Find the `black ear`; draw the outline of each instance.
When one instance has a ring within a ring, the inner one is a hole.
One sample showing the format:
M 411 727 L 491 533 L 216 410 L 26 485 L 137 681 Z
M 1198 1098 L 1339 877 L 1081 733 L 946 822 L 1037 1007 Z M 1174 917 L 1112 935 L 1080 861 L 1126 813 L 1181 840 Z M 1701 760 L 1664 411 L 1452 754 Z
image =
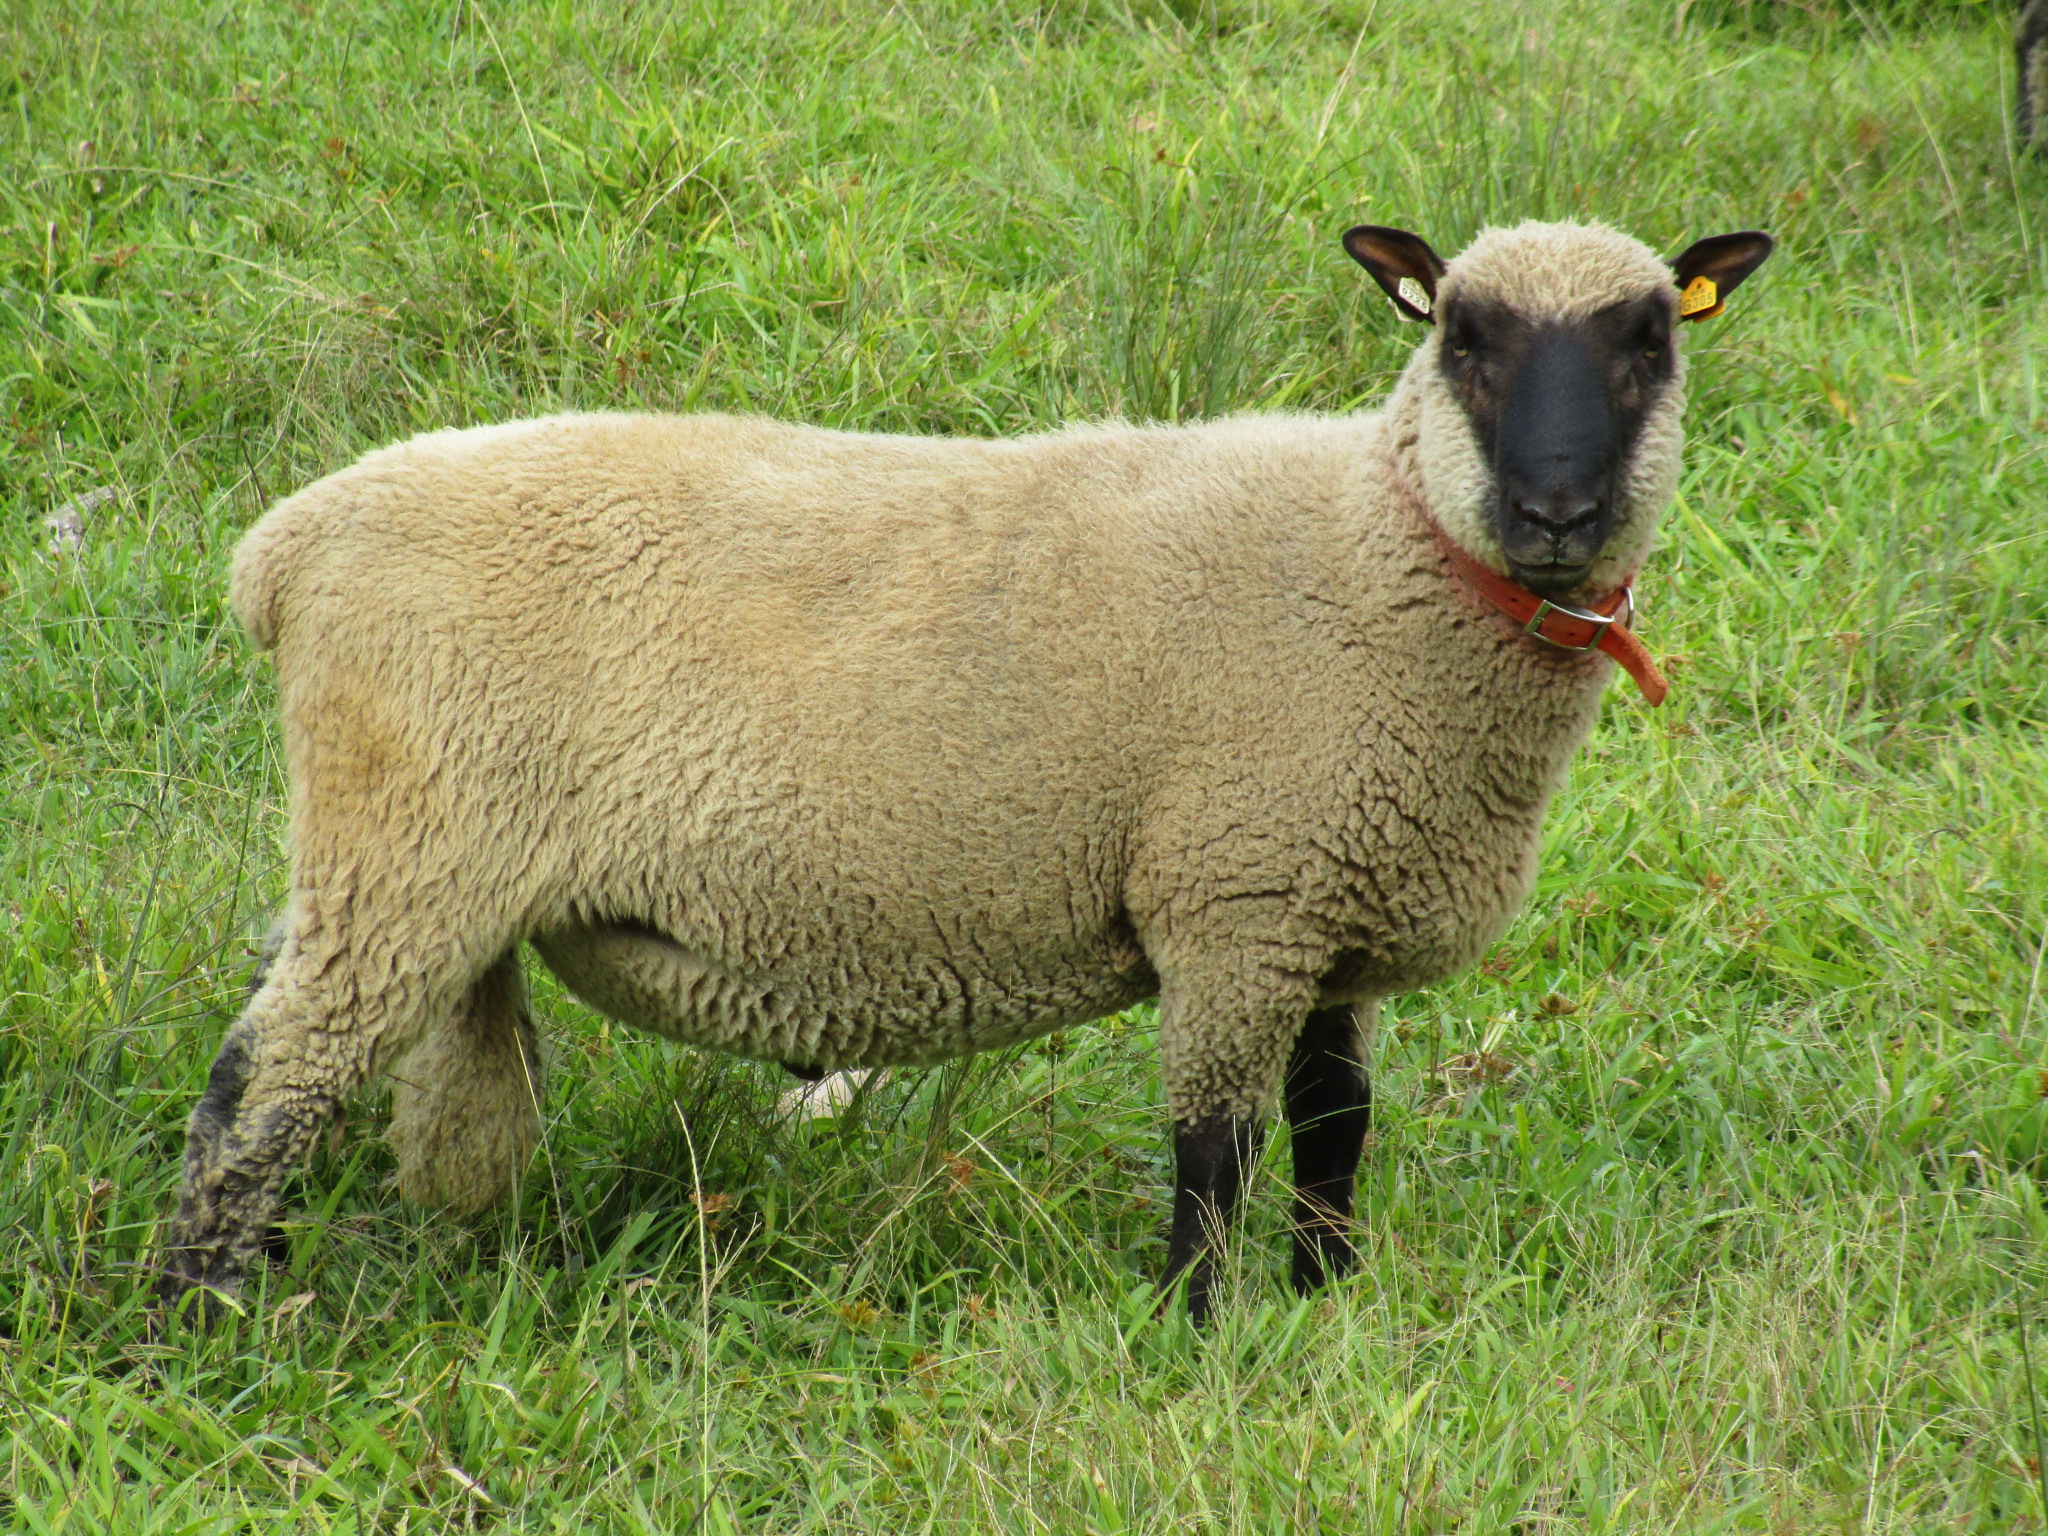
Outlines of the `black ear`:
M 1763 263 L 1773 250 L 1773 238 L 1761 231 L 1746 231 L 1701 239 L 1672 261 L 1676 284 L 1681 291 L 1680 316 L 1681 320 L 1705 320 L 1721 312 L 1727 295 Z
M 1367 270 L 1404 316 L 1434 324 L 1436 283 L 1447 265 L 1422 238 L 1411 233 L 1388 227 L 1361 225 L 1347 230 L 1341 238 L 1346 251 Z

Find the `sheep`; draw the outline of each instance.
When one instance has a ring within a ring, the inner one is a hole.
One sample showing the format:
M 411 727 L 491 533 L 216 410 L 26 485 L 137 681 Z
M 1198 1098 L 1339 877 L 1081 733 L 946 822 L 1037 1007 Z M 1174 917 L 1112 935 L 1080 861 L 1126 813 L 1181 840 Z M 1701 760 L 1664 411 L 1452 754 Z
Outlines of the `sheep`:
M 1109 424 L 999 441 L 870 435 L 721 415 L 572 414 L 427 435 L 373 453 L 271 508 L 235 552 L 230 598 L 255 643 L 274 652 L 290 784 L 290 881 L 274 958 L 224 1043 L 190 1121 L 180 1202 L 163 1253 L 161 1299 L 215 1313 L 261 1247 L 283 1180 L 348 1093 L 387 1070 L 396 1082 L 390 1134 L 405 1195 L 462 1214 L 510 1190 L 536 1143 L 541 1072 L 519 953 L 526 943 L 573 993 L 614 1019 L 709 1050 L 784 1063 L 802 1076 L 936 1061 L 1029 1039 L 1155 998 L 1177 1173 L 1162 1294 L 1210 1314 L 1214 1244 L 1233 1211 L 1271 1103 L 1284 1100 L 1295 1162 L 1291 1279 L 1304 1292 L 1353 1267 L 1352 1190 L 1371 1111 L 1367 1063 L 1378 1000 L 1458 973 L 1500 936 L 1532 885 L 1541 821 L 1618 657 L 1654 698 L 1663 686 L 1623 607 L 1679 473 L 1684 375 L 1673 322 L 1710 315 L 1771 250 L 1757 231 L 1703 239 L 1671 263 L 1607 226 L 1532 223 L 1486 230 L 1448 264 L 1413 233 L 1359 225 L 1342 242 L 1406 317 L 1430 327 L 1380 408 L 1346 416 L 1250 415 L 1185 426 Z
M 2015 51 L 2017 67 L 2016 120 L 2016 140 L 2020 150 L 2048 156 L 2048 0 L 2025 0 L 2015 24 Z

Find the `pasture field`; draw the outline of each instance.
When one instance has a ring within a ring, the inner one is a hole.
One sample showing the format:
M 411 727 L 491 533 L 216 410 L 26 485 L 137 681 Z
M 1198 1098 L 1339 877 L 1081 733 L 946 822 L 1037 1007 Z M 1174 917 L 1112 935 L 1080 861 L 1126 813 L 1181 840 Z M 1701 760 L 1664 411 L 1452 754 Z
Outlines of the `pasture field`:
M 6 1532 L 1338 1532 L 2043 1532 L 2048 1380 L 2048 808 L 2048 167 L 2013 161 L 2008 7 L 1975 3 L 1417 0 L 533 0 L 18 0 L 0 9 L 0 1522 Z M 372 1095 L 311 1167 L 245 1320 L 208 1338 L 153 1333 L 141 1295 L 191 1107 L 281 886 L 282 784 L 268 670 L 223 610 L 225 555 L 268 501 L 396 436 L 564 408 L 742 409 L 880 430 L 1009 434 L 1081 418 L 1348 409 L 1382 392 L 1415 340 L 1335 242 L 1353 221 L 1406 225 L 1452 251 L 1485 221 L 1606 218 L 1668 250 L 1727 228 L 1769 227 L 1780 253 L 1692 343 L 1694 440 L 1642 626 L 1677 683 L 1661 712 L 1619 685 L 1550 820 L 1540 890 L 1482 970 L 1387 1010 L 1356 1282 L 1303 1303 L 1284 1290 L 1284 1156 L 1262 1165 L 1214 1333 L 1150 1318 L 1169 1180 L 1148 1010 L 938 1071 L 892 1076 L 836 1125 L 779 1123 L 776 1069 L 691 1055 L 608 1027 L 535 972 L 553 1063 L 546 1144 L 515 1209 L 463 1226 L 399 1205 Z M 54 550 L 45 520 L 84 496 L 79 547 Z

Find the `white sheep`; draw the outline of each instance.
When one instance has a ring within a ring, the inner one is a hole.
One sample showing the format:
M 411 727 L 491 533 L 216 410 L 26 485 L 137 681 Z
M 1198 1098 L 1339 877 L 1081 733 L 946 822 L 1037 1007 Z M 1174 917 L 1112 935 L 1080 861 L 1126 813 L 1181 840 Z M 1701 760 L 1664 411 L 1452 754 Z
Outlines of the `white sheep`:
M 1611 652 L 1661 690 L 1620 609 L 1679 473 L 1683 369 L 1671 337 L 1681 310 L 1705 316 L 1769 253 L 1761 233 L 1702 240 L 1671 265 L 1609 228 L 1528 224 L 1485 232 L 1448 266 L 1415 235 L 1361 226 L 1344 243 L 1408 316 L 1433 323 L 1383 407 L 1353 416 L 1249 416 L 1184 427 L 1109 425 L 1001 441 L 864 435 L 725 416 L 571 415 L 420 436 L 319 481 L 270 510 L 236 551 L 232 601 L 253 638 L 274 650 L 291 781 L 290 888 L 275 959 L 225 1043 L 193 1116 L 163 1291 L 233 1290 L 263 1240 L 281 1182 L 346 1095 L 385 1070 L 396 1080 L 392 1136 L 406 1193 L 463 1212 L 508 1190 L 538 1135 L 538 1075 L 518 949 L 529 942 L 566 986 L 611 1017 L 706 1048 L 821 1071 L 934 1062 L 1096 1018 L 1154 995 L 1178 1168 L 1167 1280 L 1190 1268 L 1190 1309 L 1209 1309 L 1209 1238 L 1231 1209 L 1270 1104 L 1284 1093 L 1297 1167 L 1293 1279 L 1306 1288 L 1352 1264 L 1347 1217 L 1370 1101 L 1363 1065 L 1376 1000 L 1465 968 L 1502 932 L 1532 884 L 1542 814 L 1595 715 Z

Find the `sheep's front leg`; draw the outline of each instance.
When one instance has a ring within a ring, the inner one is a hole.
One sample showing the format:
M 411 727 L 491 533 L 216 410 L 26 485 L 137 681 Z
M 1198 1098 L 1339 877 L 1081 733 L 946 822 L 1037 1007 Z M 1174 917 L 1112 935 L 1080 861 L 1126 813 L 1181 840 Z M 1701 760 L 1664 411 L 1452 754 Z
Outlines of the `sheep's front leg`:
M 1374 1004 L 1321 1009 L 1310 1015 L 1295 1045 L 1286 1080 L 1286 1106 L 1291 1131 L 1296 1191 L 1293 1213 L 1292 1283 L 1303 1295 L 1350 1272 L 1356 1259 L 1349 1231 L 1356 1174 L 1370 1122 L 1370 1085 L 1364 1062 L 1365 1011 Z
M 1205 1324 L 1212 1312 L 1216 1249 L 1221 1246 L 1240 1200 L 1245 1173 L 1258 1154 L 1267 1129 L 1262 1121 L 1232 1116 L 1215 1116 L 1189 1124 L 1176 1123 L 1174 1130 L 1176 1181 L 1172 1224 L 1163 1287 L 1168 1290 L 1187 1273 L 1187 1305 L 1192 1321 Z
M 1169 1289 L 1185 1275 L 1189 1314 L 1198 1324 L 1207 1320 L 1213 1305 L 1216 1254 L 1238 1205 L 1247 1172 L 1264 1142 L 1266 1117 L 1313 997 L 1312 966 L 1253 960 L 1227 969 L 1212 964 L 1162 965 L 1160 1046 L 1167 1096 L 1175 1121 L 1176 1191 L 1164 1285 Z

